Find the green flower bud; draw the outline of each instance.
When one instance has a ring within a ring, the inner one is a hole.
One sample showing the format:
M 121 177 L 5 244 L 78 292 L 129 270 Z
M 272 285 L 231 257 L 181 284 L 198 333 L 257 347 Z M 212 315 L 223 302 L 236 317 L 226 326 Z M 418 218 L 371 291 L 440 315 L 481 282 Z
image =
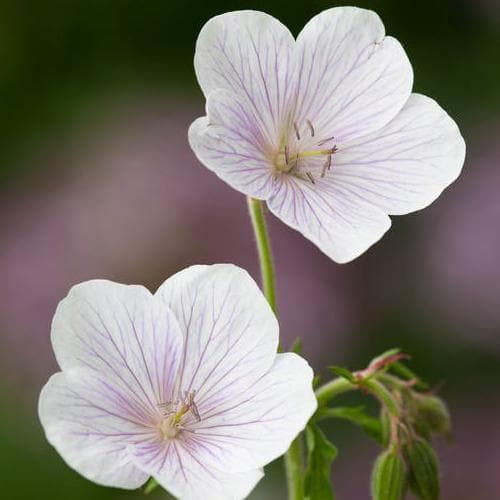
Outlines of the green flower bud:
M 377 457 L 372 471 L 371 482 L 371 492 L 373 500 L 402 500 L 406 481 L 406 466 L 400 454 L 395 450 L 386 450 Z
M 415 413 L 414 415 L 416 431 L 423 436 L 428 437 L 432 432 L 448 436 L 450 435 L 451 425 L 450 415 L 446 406 L 442 399 L 434 396 L 424 396 L 422 395 L 417 398 L 415 402 Z
M 409 468 L 408 482 L 411 489 L 421 500 L 438 500 L 440 495 L 439 470 L 438 460 L 436 455 L 430 444 L 422 439 L 415 439 L 405 445 L 403 449 Z

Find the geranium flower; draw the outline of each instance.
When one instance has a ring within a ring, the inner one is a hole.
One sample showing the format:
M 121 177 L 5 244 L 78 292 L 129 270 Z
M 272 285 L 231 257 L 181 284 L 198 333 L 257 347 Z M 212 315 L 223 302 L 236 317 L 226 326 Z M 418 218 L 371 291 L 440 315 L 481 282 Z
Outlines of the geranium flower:
M 206 116 L 196 120 L 190 127 L 189 141 L 199 160 L 231 186 L 249 196 L 266 201 L 274 214 L 313 242 L 336 262 L 347 262 L 361 254 L 387 231 L 391 224 L 388 214 L 400 215 L 428 206 L 458 176 L 464 160 L 465 146 L 455 122 L 432 99 L 412 92 L 412 67 L 400 43 L 392 37 L 386 37 L 383 24 L 375 12 L 352 7 L 340 7 L 324 11 L 310 20 L 295 40 L 287 28 L 271 16 L 257 11 L 232 12 L 212 18 L 202 29 L 198 38 L 194 62 L 198 81 L 207 100 Z
M 276 318 L 256 285 L 246 272 L 232 265 L 192 266 L 167 280 L 153 296 L 142 286 L 127 286 L 101 280 L 89 281 L 74 287 L 58 307 L 53 321 L 52 341 L 57 360 L 62 371 L 53 375 L 43 389 L 39 401 L 39 415 L 48 439 L 70 467 L 95 483 L 129 489 L 138 488 L 151 476 L 175 496 L 184 499 L 242 499 L 249 493 L 262 476 L 262 466 L 283 454 L 315 410 L 316 402 L 312 388 L 312 371 L 306 361 L 293 353 L 277 354 L 278 326 Z

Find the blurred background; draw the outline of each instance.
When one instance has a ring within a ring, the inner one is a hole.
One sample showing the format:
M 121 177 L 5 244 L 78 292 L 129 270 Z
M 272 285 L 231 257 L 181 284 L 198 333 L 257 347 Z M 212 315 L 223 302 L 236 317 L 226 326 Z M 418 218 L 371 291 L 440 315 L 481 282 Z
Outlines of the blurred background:
M 167 276 L 193 263 L 233 262 L 246 268 L 258 279 L 258 267 L 244 199 L 198 163 L 187 144 L 186 131 L 193 118 L 204 114 L 204 103 L 191 66 L 196 36 L 206 20 L 224 11 L 248 8 L 264 10 L 280 19 L 296 34 L 310 17 L 337 2 L 286 0 L 247 1 L 97 0 L 0 1 L 0 496 L 7 499 L 141 499 L 144 494 L 103 488 L 90 484 L 68 468 L 45 440 L 35 411 L 40 388 L 57 368 L 49 341 L 50 322 L 56 305 L 74 283 L 97 277 L 128 283 L 144 283 L 153 291 Z M 384 239 L 352 264 L 335 265 L 306 240 L 276 220 L 270 220 L 277 270 L 282 332 L 285 346 L 301 335 L 306 356 L 318 370 L 329 364 L 342 364 L 354 369 L 363 367 L 371 357 L 390 347 L 399 347 L 412 354 L 411 366 L 432 383 L 441 384 L 454 420 L 454 443 L 440 443 L 444 500 L 500 499 L 500 402 L 497 397 L 500 372 L 500 48 L 500 3 L 496 0 L 353 1 L 349 3 L 374 9 L 382 16 L 387 32 L 402 41 L 415 69 L 415 90 L 432 96 L 457 120 L 469 149 L 463 174 L 428 210 L 397 219 Z M 333 470 L 339 500 L 369 499 L 368 476 L 377 448 L 356 430 L 339 422 L 328 430 L 340 451 Z M 251 499 L 284 499 L 281 464 L 274 464 Z M 157 490 L 150 498 L 167 498 Z

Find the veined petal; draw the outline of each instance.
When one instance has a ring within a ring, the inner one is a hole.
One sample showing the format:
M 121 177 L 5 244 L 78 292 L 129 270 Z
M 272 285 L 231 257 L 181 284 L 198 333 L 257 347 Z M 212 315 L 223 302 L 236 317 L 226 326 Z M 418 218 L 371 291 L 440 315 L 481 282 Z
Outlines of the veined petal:
M 389 214 L 400 215 L 423 208 L 433 202 L 447 186 L 457 178 L 463 165 L 465 154 L 465 144 L 456 124 L 434 100 L 420 94 L 412 94 L 402 111 L 388 124 L 382 129 L 370 135 L 345 146 L 335 157 L 335 165 L 332 172 L 332 181 L 345 186 L 358 196 Z
M 222 179 L 234 188 L 250 196 L 262 199 L 267 198 L 274 190 L 271 153 L 252 109 L 237 99 L 226 90 L 215 90 L 209 96 L 207 102 L 207 110 L 208 116 L 196 119 L 190 127 L 188 136 L 191 147 L 200 161 Z
M 203 463 L 209 463 L 218 470 L 229 472 L 240 472 L 262 466 L 285 453 L 292 441 L 304 428 L 307 422 L 316 409 L 317 403 L 312 387 L 313 372 L 305 360 L 293 353 L 277 354 L 274 364 L 270 370 L 257 381 L 226 401 L 213 400 L 210 410 L 206 412 L 200 422 L 190 427 L 188 444 L 198 455 Z
M 403 49 L 397 40 L 385 36 L 384 26 L 377 14 L 369 10 L 352 7 L 337 7 L 322 12 L 309 21 L 297 38 L 298 70 L 297 104 L 295 119 L 299 122 L 310 120 L 314 125 L 318 138 L 335 136 L 337 144 L 342 145 L 344 141 L 359 137 L 378 129 L 390 121 L 400 110 L 410 95 L 413 81 L 413 74 L 411 65 Z
M 194 61 L 196 74 L 201 88 L 207 98 L 214 90 L 226 90 L 239 102 L 252 112 L 265 138 L 273 145 L 278 139 L 279 128 L 288 111 L 289 102 L 294 90 L 293 54 L 294 40 L 288 29 L 272 16 L 261 12 L 248 10 L 227 13 L 210 19 L 203 27 L 197 40 Z
M 317 179 L 314 185 L 291 177 L 280 183 L 280 191 L 268 200 L 268 206 L 274 214 L 314 243 L 328 256 L 338 263 L 344 263 L 354 259 L 365 251 L 374 243 L 379 240 L 389 228 L 391 224 L 390 218 L 380 209 L 370 204 L 364 199 L 343 186 L 330 182 L 327 175 L 324 179 Z
M 139 488 L 147 479 L 148 475 L 135 466 L 127 450 L 128 445 L 148 438 L 150 431 L 142 424 L 110 380 L 96 378 L 88 369 L 77 368 L 55 374 L 49 380 L 42 390 L 39 401 L 39 416 L 48 440 L 57 450 L 67 464 L 88 479 L 103 485 L 131 489 Z
M 173 386 L 180 357 L 182 338 L 176 319 L 168 307 L 143 287 L 122 285 L 103 280 L 92 280 L 73 287 L 66 298 L 59 304 L 53 320 L 51 338 L 57 360 L 63 371 L 75 368 L 84 368 L 94 373 L 96 378 L 105 381 L 112 381 L 114 388 L 136 413 L 136 417 L 144 421 L 159 412 L 158 405 L 171 399 Z
M 159 482 L 162 487 L 178 498 L 184 500 L 198 500 L 202 498 L 209 500 L 241 500 L 247 497 L 263 475 L 262 469 L 249 470 L 238 474 L 230 474 L 213 469 L 210 464 L 203 461 L 205 457 L 189 443 L 177 439 L 166 442 L 151 441 L 130 448 L 130 452 L 136 465 Z
M 172 276 L 160 287 L 157 294 L 174 313 L 180 325 L 184 338 L 183 352 L 181 356 L 177 393 L 196 392 L 195 400 L 201 416 L 210 408 L 206 405 L 216 397 L 225 400 L 245 389 L 262 376 L 270 367 L 275 357 L 278 341 L 278 323 L 266 300 L 254 281 L 243 269 L 227 263 L 209 266 L 192 266 Z

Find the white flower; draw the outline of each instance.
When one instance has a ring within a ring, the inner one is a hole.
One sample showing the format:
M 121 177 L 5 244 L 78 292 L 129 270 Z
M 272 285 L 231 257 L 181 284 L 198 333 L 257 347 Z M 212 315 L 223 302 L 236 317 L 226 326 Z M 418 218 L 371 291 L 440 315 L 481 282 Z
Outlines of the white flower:
M 127 286 L 100 280 L 91 281 L 75 286 L 59 305 L 53 321 L 52 343 L 61 371 L 51 377 L 39 397 L 39 415 L 48 439 L 69 465 L 87 478 L 99 484 L 130 489 L 139 487 L 151 476 L 175 496 L 184 499 L 241 499 L 247 495 L 263 475 L 262 466 L 284 453 L 316 409 L 316 401 L 312 388 L 312 370 L 304 360 L 295 354 L 277 354 L 278 324 L 270 308 L 256 285 L 246 272 L 232 265 L 192 266 L 167 280 L 154 296 L 142 286 Z
M 295 40 L 287 28 L 271 16 L 255 11 L 233 12 L 214 17 L 201 30 L 196 46 L 195 67 L 198 80 L 207 100 L 206 116 L 195 120 L 189 131 L 190 144 L 201 162 L 234 188 L 254 198 L 265 200 L 273 213 L 312 241 L 325 253 L 337 262 L 347 262 L 361 254 L 387 231 L 391 223 L 388 214 L 399 215 L 420 209 L 431 203 L 460 174 L 466 148 L 455 123 L 432 99 L 412 92 L 412 67 L 400 43 L 392 37 L 386 37 L 381 19 L 372 11 L 351 7 L 340 7 L 324 11 L 310 20 Z

